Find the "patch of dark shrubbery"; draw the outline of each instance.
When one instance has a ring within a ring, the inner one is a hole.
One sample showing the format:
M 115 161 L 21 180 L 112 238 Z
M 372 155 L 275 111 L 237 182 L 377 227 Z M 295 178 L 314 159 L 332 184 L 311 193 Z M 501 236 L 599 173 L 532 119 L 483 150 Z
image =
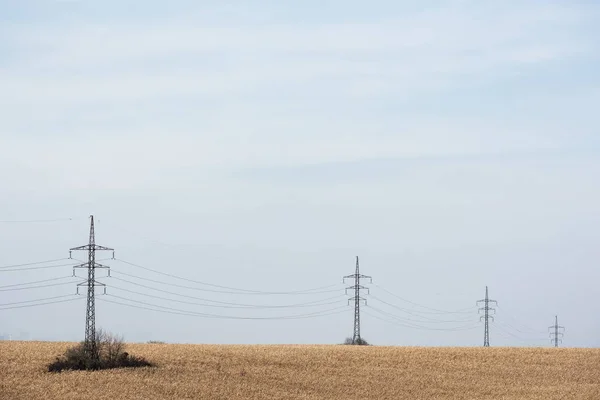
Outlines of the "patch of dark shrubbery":
M 125 344 L 122 338 L 111 334 L 99 331 L 96 336 L 96 346 L 92 345 L 88 346 L 83 342 L 66 350 L 64 354 L 48 365 L 48 372 L 60 372 L 64 370 L 97 370 L 117 368 L 147 367 L 154 366 L 150 362 L 143 358 L 130 355 L 125 350 Z
M 344 342 L 344 345 L 364 345 L 366 346 L 370 345 L 365 339 L 359 338 L 355 341 L 354 342 L 353 338 L 346 338 Z

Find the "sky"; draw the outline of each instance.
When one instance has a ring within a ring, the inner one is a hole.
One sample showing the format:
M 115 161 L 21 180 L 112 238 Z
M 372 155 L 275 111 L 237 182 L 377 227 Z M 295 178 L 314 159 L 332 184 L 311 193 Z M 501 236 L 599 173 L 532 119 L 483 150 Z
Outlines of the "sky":
M 86 298 L 74 294 L 86 271 L 69 280 L 75 260 L 15 267 L 11 265 L 61 259 L 88 241 L 89 215 L 95 215 L 97 243 L 116 249 L 116 261 L 108 254 L 97 255 L 112 270 L 96 272 L 108 292 L 97 288 L 96 325 L 133 341 L 157 340 L 178 343 L 337 343 L 352 335 L 354 312 L 341 277 L 353 274 L 358 255 L 362 273 L 373 277 L 361 316 L 362 338 L 379 345 L 480 346 L 484 339 L 475 301 L 484 298 L 486 285 L 499 306 L 490 333 L 491 346 L 546 346 L 555 315 L 566 329 L 562 346 L 600 347 L 600 308 L 597 304 L 600 212 L 600 113 L 600 5 L 591 1 L 266 1 L 101 1 L 0 0 L 0 324 L 0 336 L 36 340 L 83 340 Z M 85 262 L 85 252 L 72 256 Z

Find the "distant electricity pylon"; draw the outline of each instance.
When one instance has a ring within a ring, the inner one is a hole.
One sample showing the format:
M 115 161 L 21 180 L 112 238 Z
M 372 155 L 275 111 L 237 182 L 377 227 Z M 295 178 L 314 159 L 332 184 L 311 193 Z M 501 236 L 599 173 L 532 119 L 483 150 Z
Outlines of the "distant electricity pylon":
M 490 302 L 497 305 L 497 301 L 489 299 L 488 292 L 488 287 L 486 287 L 485 299 L 477 301 L 477 305 L 484 304 L 484 307 L 479 308 L 479 312 L 484 311 L 484 315 L 480 316 L 480 320 L 484 318 L 484 347 L 489 347 L 489 319 L 494 320 L 494 317 L 489 313 L 495 313 L 495 309 L 490 307 Z
M 564 332 L 565 328 L 563 326 L 559 326 L 557 316 L 555 316 L 555 323 L 554 325 L 549 327 L 548 329 L 550 329 L 554 331 L 550 331 L 551 343 L 554 343 L 555 347 L 558 347 L 559 342 L 562 343 L 562 337 L 564 337 Z
M 354 297 L 348 299 L 348 304 L 352 301 L 354 301 L 354 325 L 352 341 L 352 345 L 358 345 L 362 344 L 361 334 L 360 329 L 360 305 L 362 300 L 366 304 L 366 299 L 360 296 L 362 290 L 367 290 L 367 294 L 370 290 L 366 287 L 361 285 L 360 282 L 361 279 L 369 279 L 372 284 L 372 278 L 369 276 L 361 275 L 359 271 L 359 259 L 357 255 L 356 260 L 356 267 L 355 274 L 346 276 L 343 279 L 343 283 L 347 279 L 354 279 L 354 285 L 346 288 L 346 295 L 349 289 L 354 289 Z
M 95 252 L 103 250 L 113 251 L 113 260 L 114 258 L 114 249 L 95 244 L 95 237 L 94 218 L 92 214 L 90 225 L 89 242 L 87 245 L 71 248 L 69 254 L 70 259 L 72 251 L 83 250 L 88 251 L 88 261 L 73 268 L 87 268 L 88 272 L 88 276 L 87 280 L 77 285 L 77 294 L 80 286 L 87 286 L 87 300 L 86 321 L 85 340 L 84 345 L 86 350 L 93 360 L 97 360 L 99 356 L 96 339 L 95 318 L 95 289 L 96 285 L 104 287 L 104 291 L 106 291 L 106 285 L 95 280 L 95 268 L 101 268 L 108 269 L 110 274 L 109 267 L 100 264 L 96 262 Z M 72 274 L 75 276 L 75 269 Z

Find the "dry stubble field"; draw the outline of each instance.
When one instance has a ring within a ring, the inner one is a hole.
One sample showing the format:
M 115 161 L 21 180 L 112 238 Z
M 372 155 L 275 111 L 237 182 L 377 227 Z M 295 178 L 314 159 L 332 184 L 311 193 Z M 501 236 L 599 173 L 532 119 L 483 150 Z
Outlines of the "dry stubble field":
M 71 399 L 83 400 L 122 399 L 349 399 L 474 399 L 539 399 L 548 400 L 581 399 L 600 400 L 600 349 L 446 348 L 362 347 L 342 346 L 281 346 L 133 344 L 128 346 L 129 353 L 143 356 L 158 364 L 155 368 L 52 374 L 45 372 L 44 366 L 71 344 L 43 342 L 0 342 L 0 400 Z

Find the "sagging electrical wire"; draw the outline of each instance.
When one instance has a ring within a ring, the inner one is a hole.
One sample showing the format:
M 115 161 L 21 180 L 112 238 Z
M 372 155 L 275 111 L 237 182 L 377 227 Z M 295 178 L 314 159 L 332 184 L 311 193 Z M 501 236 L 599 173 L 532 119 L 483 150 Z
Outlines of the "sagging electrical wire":
M 312 313 L 283 316 L 269 317 L 252 317 L 230 316 L 215 314 L 201 313 L 153 304 L 134 300 L 119 296 L 109 294 L 104 296 L 99 296 L 96 300 L 137 308 L 147 309 L 152 311 L 165 312 L 169 313 L 207 318 L 222 319 L 245 320 L 274 320 L 297 319 L 309 318 L 327 315 L 331 315 L 343 312 L 347 310 L 346 306 L 342 306 L 330 309 Z M 125 301 L 141 304 L 142 307 L 111 300 L 107 300 L 105 297 L 115 298 Z
M 52 300 L 60 298 L 71 297 L 76 296 L 73 294 L 69 294 L 67 295 L 62 295 L 39 299 L 29 300 L 17 302 L 8 303 L 0 304 L 0 307 L 16 305 L 21 304 L 33 303 L 36 302 Z
M 525 332 L 515 327 L 512 328 L 522 333 L 528 334 L 539 334 L 546 333 L 545 331 L 543 332 L 530 327 L 510 315 L 510 313 L 504 314 L 507 310 L 499 306 L 496 306 L 497 309 L 503 312 L 503 313 L 499 315 L 501 318 L 506 317 L 512 320 L 525 329 L 531 331 L 529 332 Z M 504 324 L 508 325 L 510 324 L 506 323 Z
M 59 259 L 55 259 L 51 260 L 41 261 L 26 263 L 1 266 L 0 267 L 0 271 L 4 270 L 21 269 L 20 267 L 27 267 L 37 265 L 46 264 L 68 260 L 68 258 L 61 258 Z M 60 265 L 54 266 L 48 266 L 51 267 L 66 266 L 63 264 Z M 68 264 L 66 265 L 70 265 L 72 264 Z M 22 269 L 26 269 L 28 268 L 24 268 Z
M 54 301 L 50 302 L 46 302 L 38 304 L 22 305 L 13 306 L 9 307 L 4 307 L 0 308 L 0 311 L 12 309 L 16 309 L 34 307 L 67 302 L 81 300 L 86 299 L 84 298 L 86 297 L 73 295 L 73 296 L 77 296 L 75 297 L 70 299 Z
M 62 283 L 57 283 L 44 285 L 40 285 L 28 287 L 18 287 L 14 288 L 0 289 L 0 292 L 11 291 L 15 291 L 26 290 L 42 288 L 60 286 L 69 285 L 74 283 L 72 282 L 64 282 Z
M 0 286 L 0 289 L 9 288 L 13 287 L 24 286 L 41 283 L 65 279 L 72 278 L 72 276 L 62 276 L 64 277 L 53 278 L 35 281 L 23 283 L 7 285 Z
M 426 314 L 471 314 L 474 307 L 471 307 L 459 310 L 453 311 L 444 310 L 428 307 L 411 301 L 401 297 L 397 295 L 377 284 L 372 285 L 380 289 L 390 295 L 400 300 L 408 303 L 431 311 L 418 311 L 419 313 Z
M 514 334 L 508 330 L 500 324 L 496 323 L 494 327 L 505 334 L 509 335 L 510 337 L 519 341 L 523 343 L 540 342 L 549 340 L 546 338 L 541 339 L 535 338 L 536 339 L 527 338 L 523 338 L 519 336 Z
M 225 294 L 248 295 L 308 295 L 328 293 L 339 292 L 339 289 L 333 290 L 309 291 L 299 292 L 239 292 L 215 290 L 202 288 L 159 281 L 154 279 L 146 278 L 123 272 L 115 269 L 111 269 L 111 274 L 115 273 L 133 278 L 155 283 L 175 287 L 199 291 Z M 326 287 L 335 287 L 339 285 L 330 285 Z M 197 282 L 192 280 L 188 280 L 192 282 Z
M 131 266 L 149 271 L 158 274 L 187 282 L 192 282 L 201 285 L 223 289 L 230 291 L 214 291 L 219 293 L 238 294 L 274 295 L 309 294 L 320 293 L 324 293 L 322 290 L 338 286 L 339 285 L 329 285 L 310 289 L 284 292 L 271 292 L 255 290 L 237 288 L 213 284 L 195 280 L 160 271 L 136 264 L 120 259 L 114 259 L 117 261 Z M 206 288 L 202 290 L 208 291 Z
M 496 322 L 504 325 L 508 328 L 518 332 L 521 334 L 528 335 L 538 335 L 548 333 L 546 332 L 539 331 L 533 332 L 528 332 L 524 331 L 513 325 L 505 321 L 497 315 L 495 315 Z
M 475 329 L 479 325 L 472 325 L 459 327 L 447 328 L 437 328 L 422 326 L 408 322 L 408 323 L 403 319 L 395 315 L 370 306 L 363 309 L 364 313 L 373 317 L 381 320 L 388 323 L 400 326 L 411 329 L 421 330 L 438 331 L 463 331 Z M 389 318 L 392 318 L 392 320 L 387 319 L 373 314 L 369 312 L 371 310 L 375 311 Z
M 283 305 L 251 305 L 231 303 L 227 305 L 217 304 L 211 304 L 194 302 L 172 299 L 164 297 L 152 295 L 123 288 L 117 286 L 111 285 L 110 288 L 151 298 L 179 303 L 207 307 L 237 309 L 267 309 L 290 308 L 314 307 L 339 303 L 343 296 L 337 296 L 326 299 L 310 302 L 297 304 Z M 168 292 L 173 295 L 179 295 L 179 294 L 172 292 Z M 211 300 L 196 298 L 205 301 L 209 301 Z M 184 296 L 188 298 L 192 296 Z M 335 299 L 337 301 L 330 301 Z
M 41 223 L 56 222 L 71 221 L 79 219 L 81 219 L 81 217 L 76 217 L 72 218 L 66 217 L 66 218 L 44 219 L 22 220 L 0 220 L 0 223 Z
M 436 319 L 431 317 L 420 315 L 417 312 L 406 309 L 385 301 L 371 294 L 370 298 L 380 302 L 388 306 L 416 317 L 422 318 L 423 319 L 415 322 L 422 323 L 457 323 L 470 322 L 470 319 L 452 320 L 444 320 Z M 470 314 L 474 315 L 473 312 Z

